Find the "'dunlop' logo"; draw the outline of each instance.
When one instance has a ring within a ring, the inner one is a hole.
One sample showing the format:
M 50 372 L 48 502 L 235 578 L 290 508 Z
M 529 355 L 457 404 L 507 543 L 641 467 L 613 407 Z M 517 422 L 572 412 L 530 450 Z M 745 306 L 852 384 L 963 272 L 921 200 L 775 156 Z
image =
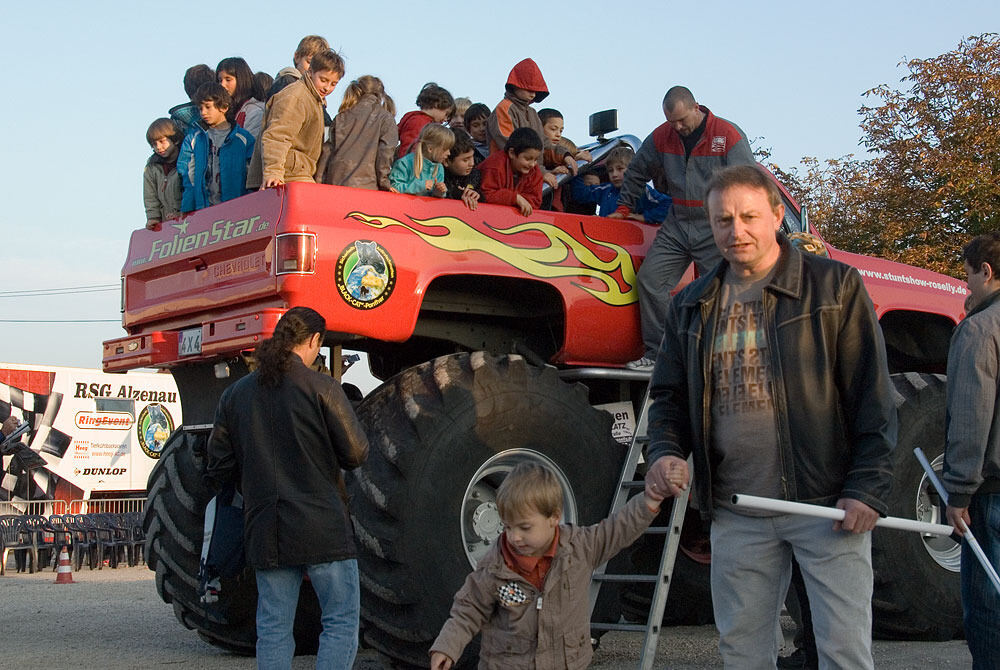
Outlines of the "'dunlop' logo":
M 374 241 L 358 240 L 344 249 L 337 260 L 335 283 L 342 298 L 351 306 L 360 309 L 372 309 L 382 304 L 392 293 L 396 279 L 396 270 L 393 262 L 387 251 Z
M 157 403 L 153 403 L 146 406 L 140 413 L 136 423 L 138 442 L 144 453 L 151 458 L 158 459 L 167 439 L 174 429 L 174 422 L 165 406 Z

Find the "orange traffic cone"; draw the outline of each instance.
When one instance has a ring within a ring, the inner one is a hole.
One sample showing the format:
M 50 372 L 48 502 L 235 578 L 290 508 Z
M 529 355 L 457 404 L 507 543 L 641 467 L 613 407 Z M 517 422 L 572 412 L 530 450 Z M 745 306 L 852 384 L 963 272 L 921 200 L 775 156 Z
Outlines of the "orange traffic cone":
M 70 560 L 65 544 L 61 549 L 58 560 L 57 569 L 57 575 L 54 583 L 59 584 L 68 584 L 75 583 L 72 576 L 72 570 Z

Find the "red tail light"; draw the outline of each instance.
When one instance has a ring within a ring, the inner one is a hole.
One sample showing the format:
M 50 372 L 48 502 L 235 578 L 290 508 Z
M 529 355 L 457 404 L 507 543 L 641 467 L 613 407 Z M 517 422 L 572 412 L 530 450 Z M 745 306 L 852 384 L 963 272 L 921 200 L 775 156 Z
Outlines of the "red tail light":
M 315 272 L 316 250 L 316 235 L 311 233 L 289 233 L 276 235 L 276 261 L 275 266 L 277 275 L 293 273 L 304 274 L 311 274 Z

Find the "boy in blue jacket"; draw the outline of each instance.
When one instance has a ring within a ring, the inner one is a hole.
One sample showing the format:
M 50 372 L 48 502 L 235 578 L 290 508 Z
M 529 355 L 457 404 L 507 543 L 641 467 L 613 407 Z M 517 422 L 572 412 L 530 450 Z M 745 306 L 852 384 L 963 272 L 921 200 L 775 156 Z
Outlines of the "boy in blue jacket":
M 610 151 L 604 163 L 608 173 L 609 182 L 595 185 L 587 185 L 580 176 L 570 182 L 572 200 L 578 203 L 599 205 L 599 216 L 607 216 L 615 211 L 618 205 L 618 201 L 626 170 L 635 153 L 628 147 L 621 146 Z M 671 205 L 671 196 L 660 193 L 647 184 L 644 196 L 637 204 L 635 217 L 648 223 L 662 223 Z
M 254 141 L 252 134 L 228 120 L 227 113 L 232 104 L 231 96 L 221 84 L 214 82 L 199 86 L 194 102 L 198 105 L 201 122 L 192 124 L 181 146 L 177 162 L 177 170 L 181 177 L 183 189 L 181 211 L 186 213 L 235 198 L 246 193 L 246 180 L 247 166 L 253 153 Z

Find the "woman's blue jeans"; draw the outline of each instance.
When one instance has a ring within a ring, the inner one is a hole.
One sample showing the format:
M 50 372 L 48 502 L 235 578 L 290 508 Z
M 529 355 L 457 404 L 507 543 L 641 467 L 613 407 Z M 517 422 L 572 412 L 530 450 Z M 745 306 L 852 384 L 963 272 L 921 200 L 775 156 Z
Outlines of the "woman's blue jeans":
M 358 567 L 355 559 L 310 565 L 284 567 L 266 570 L 256 569 L 256 580 L 258 588 L 257 623 L 257 667 L 261 670 L 290 670 L 295 647 L 293 627 L 301 583 L 304 575 L 308 575 L 322 610 L 322 629 L 316 661 L 317 670 L 351 670 L 358 647 L 360 600 Z

